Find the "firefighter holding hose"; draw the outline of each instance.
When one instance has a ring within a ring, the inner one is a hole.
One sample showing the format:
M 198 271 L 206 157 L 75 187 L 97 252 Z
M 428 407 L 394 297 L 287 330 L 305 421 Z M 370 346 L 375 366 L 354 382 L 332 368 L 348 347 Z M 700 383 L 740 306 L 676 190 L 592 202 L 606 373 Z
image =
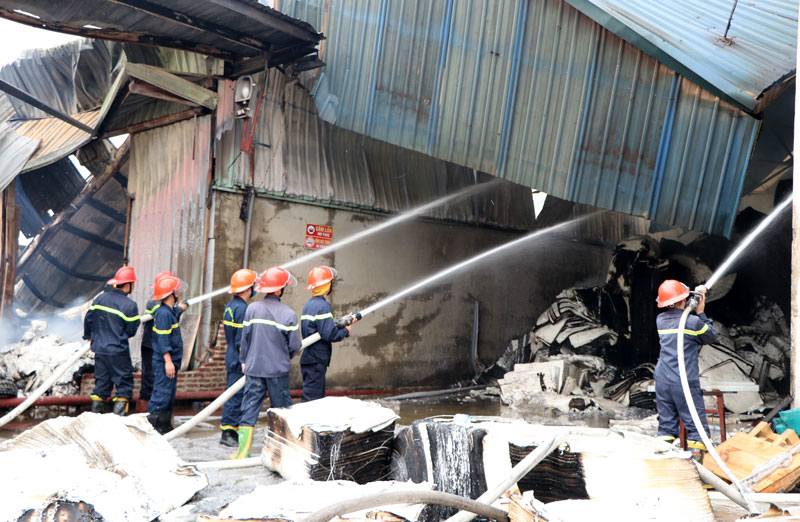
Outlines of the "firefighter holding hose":
M 238 436 L 239 450 L 232 458 L 240 459 L 249 457 L 254 427 L 264 399 L 269 393 L 270 407 L 289 408 L 293 405 L 289 385 L 290 359 L 299 351 L 301 344 L 300 327 L 296 313 L 281 301 L 285 288 L 296 285 L 296 278 L 283 267 L 271 267 L 260 275 L 256 288 L 257 292 L 266 294 L 265 299 L 248 304 L 244 318 L 240 349 L 240 361 L 246 378 Z
M 130 355 L 129 340 L 137 331 L 140 319 L 136 303 L 128 297 L 137 281 L 133 267 L 124 265 L 107 284 L 111 285 L 93 301 L 84 318 L 84 339 L 90 341 L 92 350 L 95 354 L 95 386 L 91 395 L 91 412 L 102 413 L 104 401 L 110 397 L 112 390 L 116 386 L 113 413 L 123 416 L 127 414 L 129 402 L 132 397 L 134 384 L 132 363 Z
M 709 433 L 704 402 L 699 377 L 698 356 L 701 345 L 713 343 L 717 337 L 712 321 L 704 314 L 706 287 L 701 285 L 691 292 L 688 286 L 676 280 L 666 280 L 659 286 L 657 303 L 659 308 L 669 308 L 657 316 L 657 326 L 660 344 L 660 352 L 654 375 L 658 416 L 658 438 L 670 443 L 674 441 L 679 433 L 681 419 L 687 431 L 687 446 L 697 460 L 701 461 L 706 449 L 691 417 L 681 383 L 677 349 L 678 335 L 684 335 L 684 355 L 687 378 L 693 401 L 706 433 Z M 690 296 L 699 300 L 694 314 L 689 315 L 683 332 L 679 332 L 680 319 Z
M 247 307 L 247 300 L 255 295 L 255 285 L 259 275 L 253 270 L 243 268 L 237 271 L 231 276 L 229 292 L 235 296 L 226 304 L 223 314 L 223 323 L 227 347 L 225 361 L 227 378 L 226 387 L 229 388 L 243 376 L 240 360 L 240 347 L 245 314 Z M 238 444 L 238 433 L 241 416 L 241 404 L 244 391 L 240 390 L 224 404 L 220 427 L 222 431 L 220 444 L 235 448 Z
M 301 403 L 325 397 L 326 383 L 326 373 L 331 361 L 332 351 L 332 343 L 341 341 L 350 335 L 352 326 L 358 319 L 353 319 L 351 323 L 343 328 L 339 328 L 334 321 L 331 307 L 325 298 L 331 291 L 333 282 L 337 275 L 336 269 L 325 266 L 314 266 L 308 275 L 308 283 L 306 290 L 312 290 L 312 297 L 302 309 L 301 318 L 302 337 L 306 338 L 318 332 L 322 339 L 307 347 L 301 355 L 300 361 L 303 384 Z

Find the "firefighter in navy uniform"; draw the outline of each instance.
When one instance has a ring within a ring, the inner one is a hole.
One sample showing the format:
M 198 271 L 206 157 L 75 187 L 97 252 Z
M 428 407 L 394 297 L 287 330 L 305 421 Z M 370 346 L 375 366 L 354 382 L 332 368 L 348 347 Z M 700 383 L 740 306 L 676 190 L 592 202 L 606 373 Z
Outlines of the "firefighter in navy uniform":
M 331 361 L 332 351 L 332 343 L 341 341 L 351 334 L 351 326 L 339 329 L 334 322 L 331 307 L 325 298 L 331 292 L 333 280 L 338 276 L 334 268 L 324 266 L 316 266 L 308 273 L 308 283 L 306 290 L 312 290 L 312 297 L 303 308 L 301 315 L 301 329 L 302 337 L 306 338 L 318 332 L 322 339 L 307 347 L 302 354 L 300 359 L 303 387 L 301 403 L 323 398 L 326 390 L 326 373 Z
M 682 420 L 687 432 L 687 446 L 697 460 L 702 460 L 706 448 L 692 419 L 683 391 L 679 372 L 677 346 L 680 319 L 685 309 L 687 300 L 690 295 L 689 287 L 676 280 L 666 280 L 659 286 L 657 303 L 659 308 L 670 308 L 657 316 L 657 326 L 660 343 L 660 352 L 654 375 L 659 426 L 657 437 L 668 442 L 673 442 L 679 434 L 679 420 Z M 706 287 L 701 285 L 694 290 L 698 293 L 699 301 L 694 314 L 689 314 L 683 334 L 684 340 L 684 358 L 688 383 L 698 416 L 706 433 L 709 433 L 704 402 L 699 378 L 698 357 L 701 345 L 713 343 L 717 337 L 712 321 L 704 314 Z
M 235 294 L 231 301 L 226 304 L 223 314 L 223 322 L 227 348 L 225 362 L 227 377 L 226 387 L 229 388 L 243 376 L 240 359 L 240 348 L 245 312 L 247 308 L 247 300 L 255 295 L 255 285 L 258 275 L 255 271 L 248 269 L 239 269 L 231 277 L 229 293 Z M 235 448 L 238 444 L 238 433 L 241 416 L 241 403 L 245 390 L 241 389 L 224 404 L 220 427 L 222 431 L 220 444 Z
M 298 351 L 301 345 L 300 330 L 296 313 L 280 301 L 285 288 L 296 284 L 296 278 L 282 267 L 271 267 L 260 275 L 255 291 L 267 294 L 264 299 L 251 303 L 246 309 L 240 349 L 240 361 L 246 378 L 239 430 L 239 450 L 232 458 L 248 458 L 255 424 L 264 399 L 268 392 L 271 407 L 287 408 L 292 406 L 289 384 L 290 360 Z
M 152 327 L 153 325 L 152 320 L 147 322 L 142 323 L 141 356 L 142 367 L 141 376 L 141 385 L 138 399 L 136 405 L 136 413 L 143 413 L 147 412 L 147 405 L 153 389 L 154 378 L 152 364 L 153 349 L 152 348 Z M 161 302 L 156 300 L 151 299 L 146 302 L 144 314 L 153 316 L 156 309 L 161 306 Z M 189 306 L 185 303 L 181 303 L 173 308 L 179 321 L 181 315 Z M 173 276 L 172 271 L 163 271 L 156 274 L 155 281 L 165 276 Z
M 164 434 L 172 429 L 171 420 L 177 386 L 177 375 L 180 367 L 183 354 L 183 343 L 177 316 L 174 307 L 178 300 L 178 291 L 182 286 L 180 280 L 173 276 L 165 276 L 155 282 L 152 299 L 160 301 L 162 305 L 155 309 L 152 329 L 153 347 L 153 357 L 152 361 L 154 377 L 154 384 L 150 400 L 148 404 L 149 420 L 153 426 L 159 433 Z
M 114 387 L 116 387 L 113 409 L 114 414 L 127 415 L 129 402 L 132 397 L 134 380 L 128 339 L 135 334 L 140 323 L 137 305 L 127 296 L 132 292 L 136 279 L 133 267 L 126 266 L 118 269 L 113 279 L 106 283 L 112 286 L 99 295 L 90 306 L 84 319 L 84 333 L 83 338 L 90 341 L 92 350 L 95 354 L 95 386 L 91 395 L 91 412 L 102 413 L 104 400 L 109 398 Z

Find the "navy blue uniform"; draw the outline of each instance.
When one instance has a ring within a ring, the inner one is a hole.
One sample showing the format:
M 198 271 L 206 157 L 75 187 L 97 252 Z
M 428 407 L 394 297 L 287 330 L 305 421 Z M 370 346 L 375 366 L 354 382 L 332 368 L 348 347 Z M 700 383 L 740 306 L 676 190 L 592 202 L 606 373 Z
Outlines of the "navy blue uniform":
M 324 397 L 326 388 L 325 378 L 327 369 L 330 364 L 332 353 L 332 343 L 340 341 L 349 336 L 349 331 L 345 328 L 340 329 L 335 325 L 330 305 L 323 296 L 314 296 L 305 305 L 301 314 L 301 325 L 302 337 L 306 338 L 318 332 L 321 336 L 321 340 L 307 347 L 302 354 L 300 361 L 303 380 L 303 388 L 302 403 Z
M 174 310 L 170 307 L 162 305 L 155 310 L 152 329 L 153 347 L 153 356 L 152 361 L 154 373 L 154 385 L 151 398 L 148 404 L 148 412 L 152 413 L 173 410 L 177 381 L 177 376 L 181 363 L 183 352 L 183 343 L 177 316 Z M 175 368 L 175 376 L 169 379 L 166 375 L 164 355 L 169 352 Z
M 84 339 L 91 339 L 91 348 L 95 355 L 95 386 L 91 397 L 96 400 L 105 400 L 110 396 L 114 386 L 116 386 L 116 398 L 130 400 L 133 392 L 133 372 L 128 339 L 135 334 L 140 322 L 136 304 L 121 290 L 109 287 L 93 301 L 84 319 Z
M 677 348 L 680 318 L 683 313 L 681 309 L 670 309 L 658 315 L 657 324 L 660 343 L 660 354 L 654 375 L 659 425 L 658 437 L 677 437 L 679 433 L 679 419 L 683 421 L 687 431 L 687 440 L 698 441 L 702 440 L 692 420 L 682 388 L 679 372 Z M 699 350 L 702 345 L 713 343 L 717 338 L 712 321 L 703 313 L 696 315 L 692 314 L 688 316 L 684 333 L 684 358 L 688 381 L 693 401 L 706 433 L 708 433 L 706 414 L 699 378 L 698 361 Z
M 242 406 L 241 426 L 254 426 L 266 394 L 269 393 L 271 407 L 292 407 L 289 385 L 290 359 L 297 353 L 301 344 L 299 326 L 296 314 L 292 309 L 280 302 L 280 298 L 274 295 L 267 295 L 263 300 L 252 303 L 246 309 L 240 349 L 240 362 L 245 364 L 246 381 Z
M 143 323 L 141 345 L 141 356 L 142 366 L 141 385 L 139 398 L 144 401 L 149 401 L 151 396 L 154 382 L 154 378 L 152 362 L 153 357 L 152 338 L 152 330 L 153 322 L 151 321 Z M 161 301 L 155 300 L 150 300 L 146 302 L 144 314 L 154 315 L 156 309 L 161 306 Z M 178 320 L 183 312 L 183 308 L 176 305 L 174 311 Z
M 228 388 L 244 376 L 241 369 L 240 354 L 240 347 L 245 315 L 247 304 L 245 300 L 237 295 L 224 308 L 223 323 L 227 346 L 225 361 L 227 376 L 227 384 Z M 243 387 L 224 404 L 220 429 L 237 429 L 241 419 L 241 404 L 244 393 Z

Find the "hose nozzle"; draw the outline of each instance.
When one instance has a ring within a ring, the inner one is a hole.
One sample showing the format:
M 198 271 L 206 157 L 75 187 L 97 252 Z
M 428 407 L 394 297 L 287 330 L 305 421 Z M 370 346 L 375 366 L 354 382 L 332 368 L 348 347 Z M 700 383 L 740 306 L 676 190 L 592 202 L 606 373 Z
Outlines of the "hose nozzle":
M 339 319 L 335 323 L 335 324 L 339 330 L 351 325 L 354 322 L 362 318 L 361 312 L 355 312 Z
M 697 307 L 702 297 L 702 293 L 697 291 L 691 291 L 687 301 L 686 307 L 691 310 L 694 311 Z

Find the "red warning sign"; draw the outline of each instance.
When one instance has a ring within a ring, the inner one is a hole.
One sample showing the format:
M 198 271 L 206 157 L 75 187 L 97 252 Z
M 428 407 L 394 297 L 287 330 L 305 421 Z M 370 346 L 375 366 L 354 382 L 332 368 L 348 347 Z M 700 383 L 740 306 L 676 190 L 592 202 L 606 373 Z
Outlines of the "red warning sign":
M 306 224 L 304 247 L 308 249 L 321 249 L 331 244 L 333 236 L 333 227 L 331 226 L 312 224 Z

